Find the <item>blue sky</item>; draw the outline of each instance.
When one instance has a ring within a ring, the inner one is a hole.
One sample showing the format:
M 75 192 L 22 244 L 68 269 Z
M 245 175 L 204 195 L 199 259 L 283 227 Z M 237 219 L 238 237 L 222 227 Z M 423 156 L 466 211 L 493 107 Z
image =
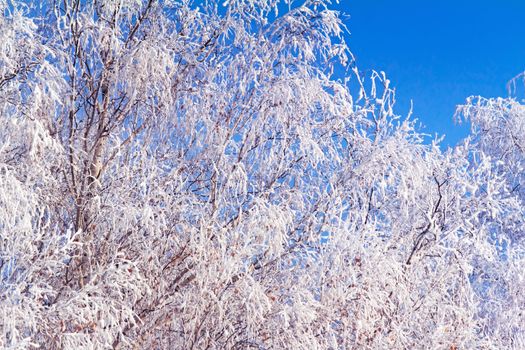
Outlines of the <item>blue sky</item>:
M 414 114 L 426 127 L 424 131 L 431 134 L 447 134 L 444 145 L 453 145 L 467 133 L 467 127 L 458 127 L 452 120 L 456 105 L 462 103 L 469 95 L 480 95 L 486 97 L 507 96 L 506 84 L 512 78 L 525 70 L 525 0 L 455 0 L 418 0 L 342 0 L 337 7 L 347 15 L 344 20 L 351 33 L 348 38 L 348 43 L 357 60 L 357 65 L 362 71 L 379 70 L 385 71 L 396 88 L 399 114 L 407 114 L 411 99 L 414 104 Z

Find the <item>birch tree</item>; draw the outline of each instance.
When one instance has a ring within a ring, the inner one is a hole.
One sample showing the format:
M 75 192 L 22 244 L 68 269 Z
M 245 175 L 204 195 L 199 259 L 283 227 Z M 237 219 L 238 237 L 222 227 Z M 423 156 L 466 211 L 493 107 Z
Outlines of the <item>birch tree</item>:
M 101 1 L 59 0 L 55 1 L 0 1 L 0 306 L 0 347 L 10 349 L 247 349 L 524 348 L 523 263 L 521 173 L 521 141 L 512 142 L 505 132 L 517 132 L 524 107 L 515 101 L 468 101 L 462 113 L 473 125 L 472 138 L 444 152 L 437 141 L 425 144 L 415 122 L 394 112 L 395 95 L 385 74 L 361 75 L 344 40 L 345 26 L 328 1 L 235 0 L 215 2 L 121 0 Z M 487 136 L 487 125 L 502 138 Z

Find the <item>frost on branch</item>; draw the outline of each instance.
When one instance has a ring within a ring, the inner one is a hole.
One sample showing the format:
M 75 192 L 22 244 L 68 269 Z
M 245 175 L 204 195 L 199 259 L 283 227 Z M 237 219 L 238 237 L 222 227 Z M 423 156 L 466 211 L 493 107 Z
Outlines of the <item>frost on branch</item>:
M 338 13 L 329 9 L 329 1 L 304 1 L 231 0 L 226 2 L 154 1 L 67 1 L 39 3 L 27 2 L 0 3 L 0 220 L 0 347 L 10 349 L 274 349 L 520 348 L 524 347 L 523 251 L 522 152 L 523 106 L 514 100 L 470 100 L 462 110 L 473 126 L 472 137 L 453 149 L 442 151 L 436 141 L 428 146 L 412 121 L 394 114 L 394 94 L 384 72 L 364 78 L 357 69 L 342 36 L 344 28 Z M 331 75 L 336 68 L 347 72 L 344 82 Z

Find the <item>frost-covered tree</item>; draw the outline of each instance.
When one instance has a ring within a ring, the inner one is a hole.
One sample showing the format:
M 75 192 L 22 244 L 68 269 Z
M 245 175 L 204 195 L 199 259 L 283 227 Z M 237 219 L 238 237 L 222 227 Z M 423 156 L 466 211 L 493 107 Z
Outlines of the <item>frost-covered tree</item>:
M 393 112 L 394 95 L 383 73 L 364 78 L 357 70 L 343 36 L 344 26 L 328 0 L 305 1 L 249 0 L 212 1 L 124 0 L 0 1 L 0 347 L 8 349 L 286 349 L 524 348 L 525 344 L 523 224 L 523 198 L 521 190 L 523 159 L 523 106 L 513 100 L 471 100 L 461 111 L 473 123 L 473 137 L 455 148 L 442 152 L 437 143 L 425 144 L 413 121 L 401 118 Z

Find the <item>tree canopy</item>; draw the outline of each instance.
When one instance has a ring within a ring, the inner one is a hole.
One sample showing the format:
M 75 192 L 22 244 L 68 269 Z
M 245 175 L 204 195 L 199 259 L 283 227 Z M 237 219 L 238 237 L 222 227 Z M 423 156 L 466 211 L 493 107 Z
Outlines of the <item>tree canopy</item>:
M 344 39 L 345 27 L 338 12 L 330 9 L 330 1 L 229 0 L 225 1 L 113 0 L 0 1 L 0 291 L 0 347 L 7 349 L 270 349 L 525 349 L 525 243 L 524 224 L 525 106 L 513 98 L 470 98 L 458 109 L 457 118 L 472 125 L 471 135 L 452 149 L 441 150 L 438 140 L 427 142 L 412 119 L 395 114 L 395 97 L 385 73 L 361 74 Z

